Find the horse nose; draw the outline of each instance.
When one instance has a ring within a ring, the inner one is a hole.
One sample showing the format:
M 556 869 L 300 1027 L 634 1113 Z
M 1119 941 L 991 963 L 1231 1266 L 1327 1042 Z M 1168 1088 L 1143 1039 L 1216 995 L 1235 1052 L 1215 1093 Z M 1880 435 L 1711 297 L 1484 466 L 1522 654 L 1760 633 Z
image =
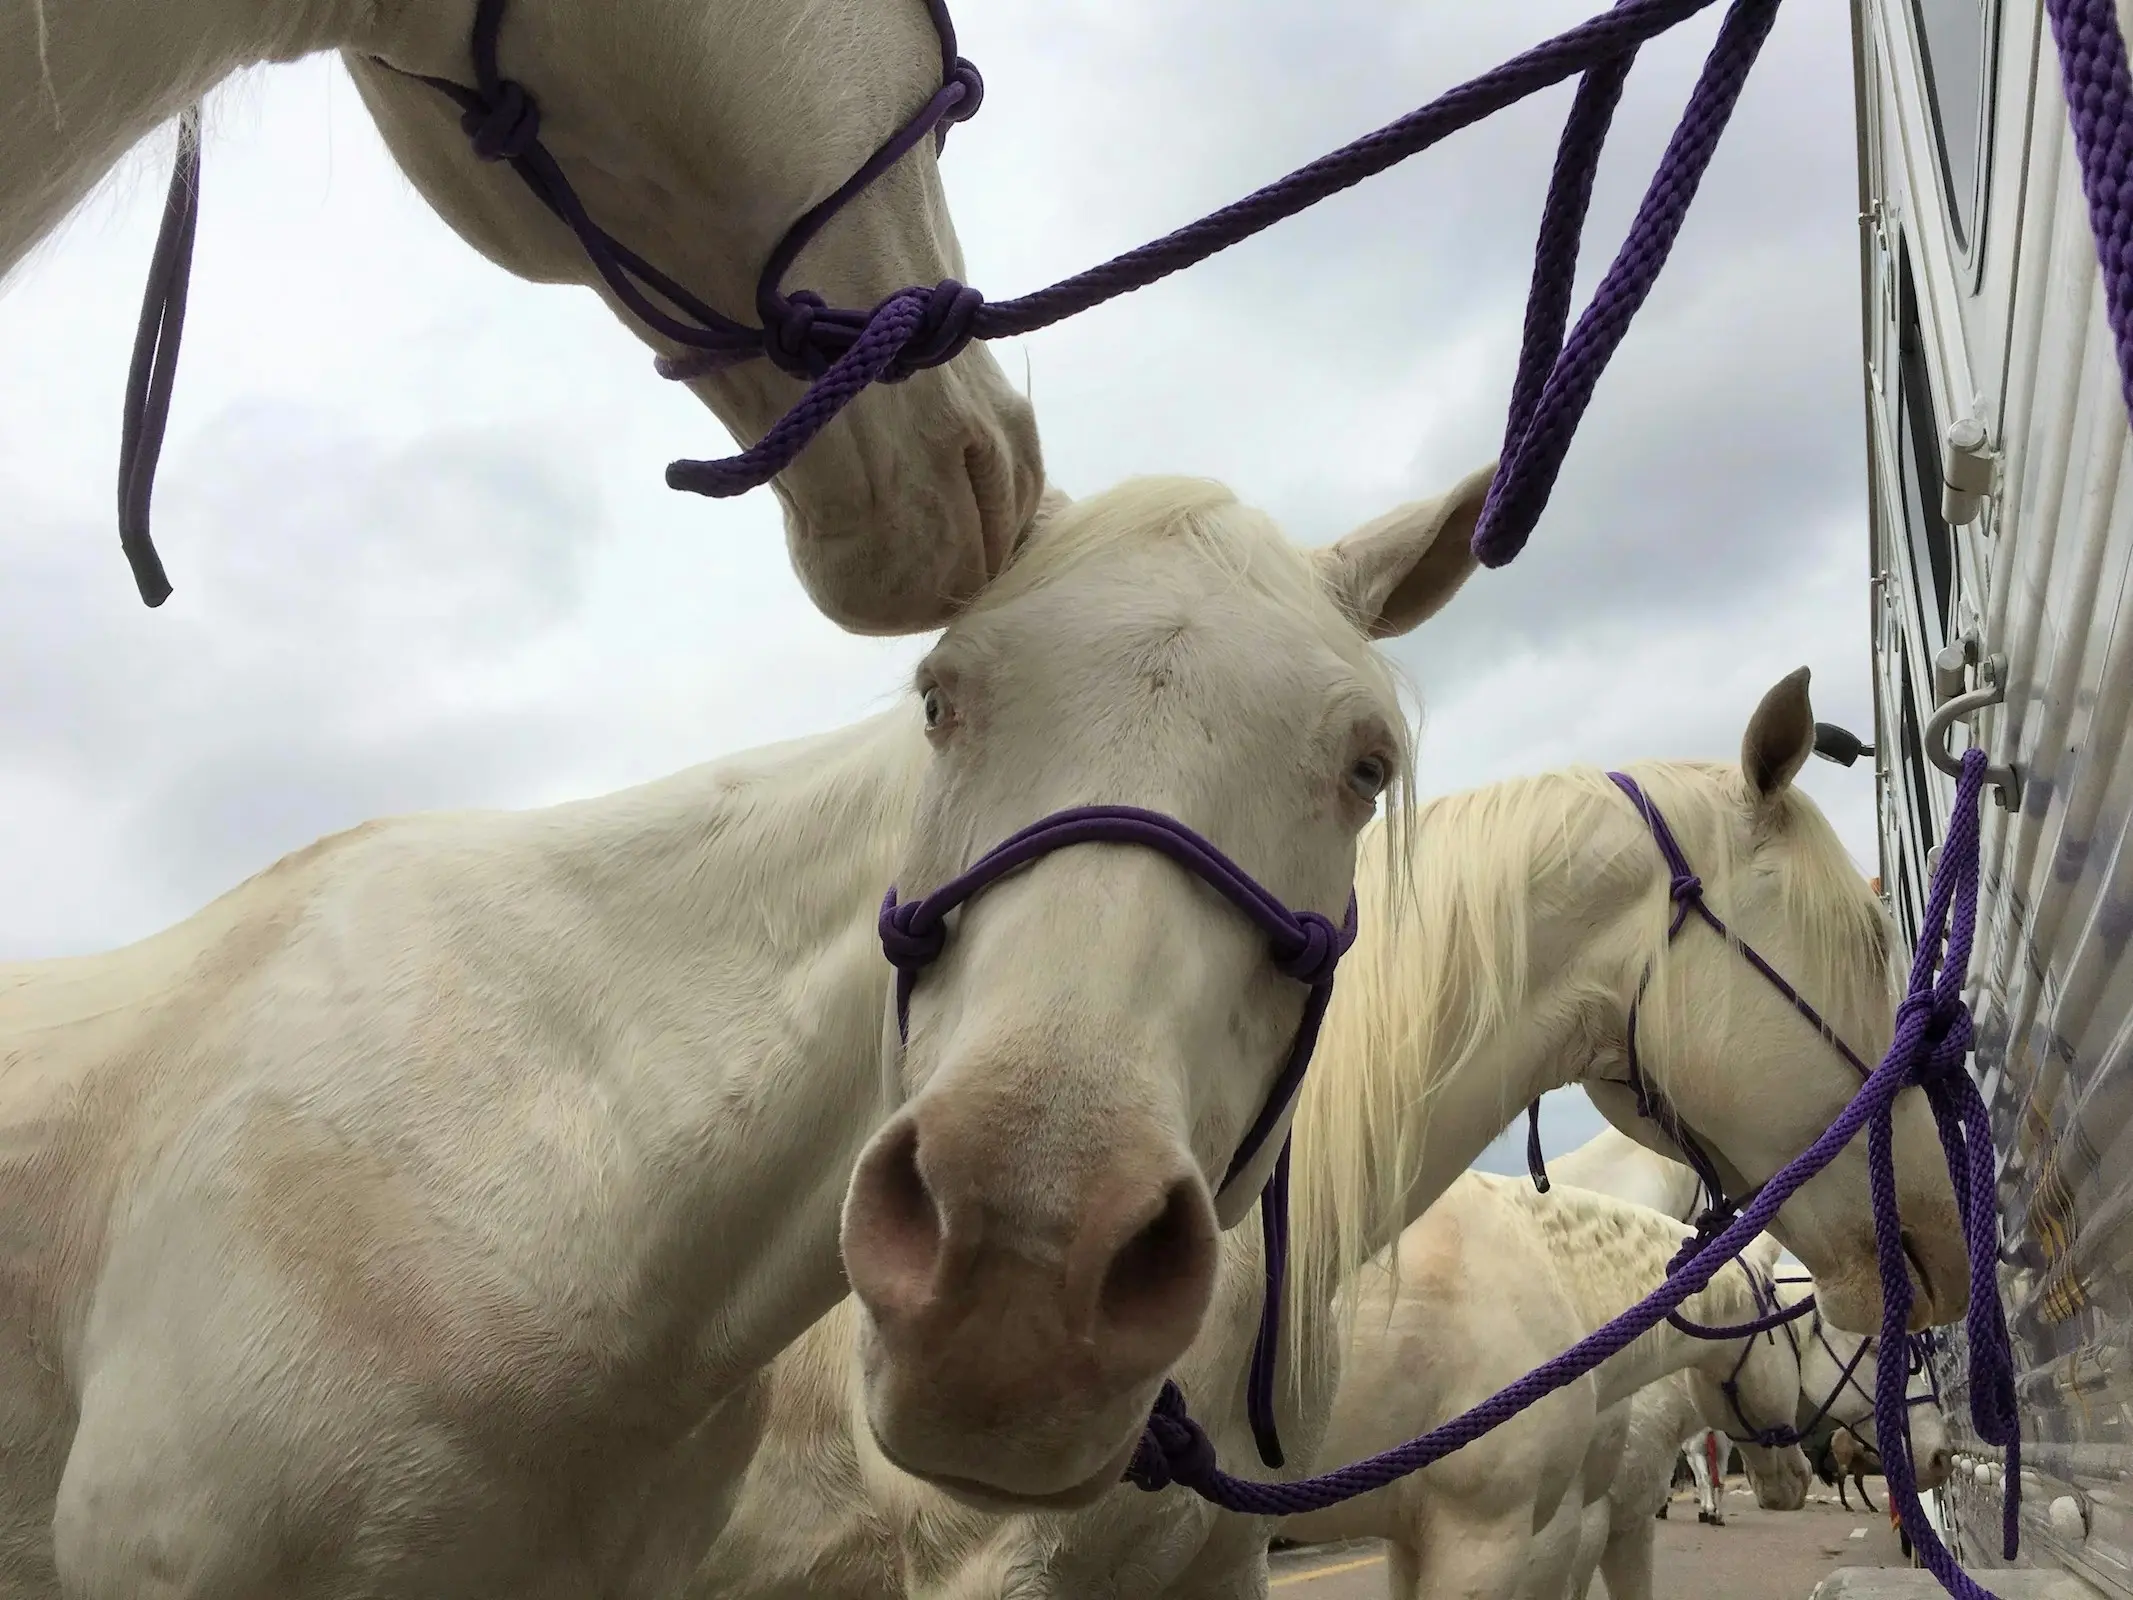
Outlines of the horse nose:
M 968 1470 L 979 1458 L 998 1463 L 1000 1435 L 1012 1433 L 1034 1463 L 1044 1440 L 1085 1473 L 1137 1432 L 1153 1387 L 1195 1339 L 1212 1296 L 1220 1248 L 1212 1201 L 1199 1170 L 1154 1128 L 1113 1137 L 1110 1149 L 1078 1159 L 1063 1145 L 1044 1163 L 1029 1141 L 1004 1137 L 994 1119 L 947 1113 L 919 1102 L 877 1133 L 855 1168 L 845 1208 L 843 1244 L 848 1280 L 870 1317 L 869 1414 L 878 1438 L 900 1466 L 946 1478 L 980 1476 L 1011 1492 L 1034 1492 L 1048 1472 L 1033 1466 L 1027 1484 Z
M 1926 1463 L 1926 1475 L 1928 1480 L 1922 1487 L 1938 1487 L 1947 1481 L 1952 1470 L 1952 1452 L 1947 1446 L 1941 1446 L 1931 1450 Z
M 1182 1161 L 1151 1162 L 1143 1151 L 1122 1152 L 1070 1189 L 1075 1201 L 1049 1214 L 986 1177 L 1006 1173 L 996 1148 L 962 1149 L 954 1126 L 920 1112 L 902 1114 L 876 1136 L 856 1166 L 848 1199 L 844 1242 L 850 1282 L 885 1335 L 906 1324 L 914 1331 L 954 1306 L 988 1297 L 994 1279 L 1015 1279 L 1019 1296 L 1039 1290 L 1046 1320 L 1063 1339 L 1092 1349 L 1120 1377 L 1164 1372 L 1194 1337 L 1211 1290 L 1217 1250 L 1215 1218 L 1204 1181 Z

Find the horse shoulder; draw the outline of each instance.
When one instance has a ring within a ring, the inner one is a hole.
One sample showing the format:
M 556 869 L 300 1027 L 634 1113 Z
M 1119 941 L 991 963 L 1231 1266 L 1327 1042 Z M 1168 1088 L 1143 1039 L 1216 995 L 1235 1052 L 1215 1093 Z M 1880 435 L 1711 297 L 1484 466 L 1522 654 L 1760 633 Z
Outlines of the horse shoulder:
M 58 1296 L 99 1258 L 109 1212 L 125 1200 L 145 1156 L 163 1142 L 162 1135 L 213 1087 L 229 1063 L 203 1047 L 233 993 L 288 945 L 330 861 L 375 829 L 369 825 L 318 842 L 279 861 L 178 924 L 133 944 L 89 955 L 0 965 L 0 1215 L 6 1216 L 6 1278 L 17 1291 L 33 1284 L 42 1302 Z

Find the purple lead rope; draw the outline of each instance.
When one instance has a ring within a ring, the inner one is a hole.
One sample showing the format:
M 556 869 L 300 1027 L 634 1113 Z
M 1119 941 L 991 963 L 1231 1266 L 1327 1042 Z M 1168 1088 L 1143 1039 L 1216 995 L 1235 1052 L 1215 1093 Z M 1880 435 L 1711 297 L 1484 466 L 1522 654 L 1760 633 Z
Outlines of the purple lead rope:
M 1184 1394 L 1174 1381 L 1165 1383 L 1127 1476 L 1150 1491 L 1177 1482 L 1228 1511 L 1279 1516 L 1324 1508 L 1387 1485 L 1457 1450 L 1605 1361 L 1672 1313 L 1768 1227 L 1785 1201 L 1865 1129 L 1883 1304 L 1882 1348 L 1903 1349 L 1912 1297 L 1894 1179 L 1892 1106 L 1905 1088 L 1920 1087 L 1934 1112 L 1965 1232 L 1971 1278 L 1969 1311 L 1972 1418 L 1981 1438 L 2008 1450 L 2004 1534 L 2007 1556 L 2014 1556 L 2020 1477 L 2011 1349 L 1998 1296 L 1994 1155 L 1981 1099 L 1966 1067 L 1971 1021 L 1961 993 L 1975 928 L 1981 796 L 1987 757 L 1973 748 L 1963 759 L 1953 818 L 1931 886 L 1920 938 L 1890 1048 L 1841 1115 L 1808 1149 L 1775 1174 L 1715 1236 L 1685 1252 L 1660 1288 L 1576 1345 L 1458 1417 L 1393 1450 L 1320 1476 L 1278 1484 L 1239 1479 L 1221 1471 L 1211 1441 L 1189 1415 Z M 1921 1558 L 1957 1600 L 1991 1600 L 1955 1563 L 1922 1511 L 1908 1447 L 1905 1368 L 1888 1360 L 1877 1364 L 1876 1417 L 1892 1499 Z
M 756 326 L 717 311 L 604 230 L 586 209 L 540 136 L 539 104 L 523 84 L 500 73 L 498 49 L 505 0 L 478 0 L 470 48 L 476 84 L 419 76 L 461 108 L 463 128 L 481 160 L 508 162 L 538 201 L 574 233 L 599 276 L 635 318 L 688 353 L 658 361 L 662 375 L 682 380 L 761 356 L 810 384 L 804 396 L 751 447 L 727 459 L 670 463 L 669 486 L 721 498 L 745 493 L 775 477 L 861 391 L 952 360 L 969 342 L 1031 333 L 1192 266 L 1538 92 L 1582 73 L 1543 222 L 1509 441 L 1474 542 L 1486 566 L 1513 559 L 1536 523 L 1596 383 L 1660 272 L 1776 10 L 1778 0 L 1735 0 L 1622 248 L 1566 344 L 1563 336 L 1587 201 L 1615 102 L 1637 49 L 1716 0 L 1627 0 L 1459 86 L 1414 112 L 1174 232 L 1041 290 L 996 304 L 956 280 L 896 290 L 868 310 L 832 308 L 811 291 L 783 292 L 782 278 L 824 223 L 920 142 L 975 113 L 984 89 L 976 68 L 958 55 L 945 0 L 925 0 L 942 45 L 942 86 L 845 184 L 795 222 L 768 257 L 756 289 Z M 146 505 L 167 408 L 167 372 L 162 409 L 128 400 L 119 479 L 141 508 L 125 547 L 144 600 L 154 606 L 170 592 L 146 535 Z M 188 263 L 158 252 L 147 289 L 149 308 L 181 302 Z M 189 240 L 195 206 L 186 184 L 182 227 Z M 155 343 L 145 315 L 135 361 Z M 160 336 L 175 361 L 175 320 Z

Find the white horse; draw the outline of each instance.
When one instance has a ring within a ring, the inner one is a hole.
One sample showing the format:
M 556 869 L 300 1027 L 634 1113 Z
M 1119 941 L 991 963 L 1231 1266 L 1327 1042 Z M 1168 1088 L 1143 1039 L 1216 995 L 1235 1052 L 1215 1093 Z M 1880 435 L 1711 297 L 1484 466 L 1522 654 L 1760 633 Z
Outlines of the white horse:
M 1578 1148 L 1546 1160 L 1547 1173 L 1553 1181 L 1643 1205 L 1677 1221 L 1692 1222 L 1703 1199 L 1701 1182 L 1690 1168 L 1651 1149 L 1611 1126 L 1605 1127 Z
M 95 957 L 0 967 L 0 1373 L 8 1443 L 0 1475 L 0 1588 L 90 1600 L 143 1596 L 665 1595 L 693 1568 L 754 1445 L 749 1378 L 856 1283 L 863 1295 L 942 1256 L 932 1293 L 873 1316 L 867 1389 L 884 1441 L 1012 1500 L 1106 1489 L 1212 1295 L 1219 1228 L 1247 1216 L 1274 1152 L 1215 1194 L 1294 1039 L 1305 993 L 1232 906 L 1149 849 L 1087 845 L 1049 854 L 956 913 L 953 939 L 912 996 L 906 1048 L 877 929 L 885 887 L 921 893 L 1033 819 L 1090 800 L 1160 808 L 1217 843 L 1289 904 L 1338 919 L 1356 876 L 1358 835 L 1407 759 L 1395 682 L 1369 642 L 1421 622 L 1474 570 L 1468 542 L 1490 475 L 1484 471 L 1323 551 L 1303 552 L 1214 484 L 1154 479 L 1058 511 L 926 656 L 908 703 L 847 730 L 763 749 L 614 796 L 524 814 L 440 814 L 367 825 L 295 853 L 161 936 Z M 1006 1295 L 1015 1315 L 982 1341 L 954 1329 Z M 1088 1283 L 1124 1285 L 1090 1311 Z
M 1757 1413 L 1747 1417 L 1716 1387 L 1679 1376 L 1640 1391 L 1630 1403 L 1626 1445 L 1608 1488 L 1603 1517 L 1588 1516 L 1572 1593 L 1583 1596 L 1595 1570 L 1606 1575 L 1610 1600 L 1650 1600 L 1655 1515 L 1664 1516 L 1676 1458 L 1685 1451 L 1699 1500 L 1699 1521 L 1723 1526 L 1724 1464 L 1733 1447 L 1728 1428 L 1749 1434 L 1794 1419 Z M 1838 1424 L 1843 1439 L 1872 1438 L 1877 1340 L 1832 1329 L 1818 1312 L 1786 1334 L 1796 1351 L 1802 1385 L 1797 1418 L 1803 1422 L 1818 1414 Z M 1638 1146 L 1611 1128 L 1548 1164 L 1552 1178 L 1646 1204 L 1687 1221 L 1701 1200 L 1701 1184 L 1689 1168 Z M 1921 1487 L 1934 1488 L 1947 1479 L 1951 1458 L 1944 1419 L 1926 1373 L 1908 1383 L 1909 1421 Z M 1777 1297 L 1790 1306 L 1807 1290 L 1789 1281 L 1776 1284 Z M 1757 1496 L 1769 1507 L 1762 1482 Z
M 1652 1210 L 1565 1185 L 1543 1197 L 1523 1181 L 1475 1173 L 1461 1180 L 1401 1237 L 1397 1260 L 1364 1274 L 1323 1454 L 1346 1461 L 1384 1450 L 1466 1409 L 1587 1335 L 1656 1287 L 1690 1229 Z M 1622 1459 L 1632 1396 L 1673 1373 L 1692 1372 L 1706 1383 L 1734 1382 L 1747 1406 L 1790 1418 L 1801 1388 L 1793 1346 L 1770 1338 L 1701 1341 L 1663 1323 L 1578 1381 L 1456 1454 L 1405 1480 L 1329 1510 L 1283 1519 L 1282 1536 L 1306 1542 L 1365 1537 L 1386 1539 L 1394 1600 L 1455 1596 L 1470 1600 L 1561 1600 L 1572 1592 L 1588 1507 L 1601 1506 Z M 1768 1278 L 1779 1251 L 1767 1234 L 1682 1307 L 1684 1317 L 1713 1326 L 1746 1322 L 1758 1315 L 1754 1273 Z M 1810 1474 L 1798 1449 L 1767 1450 L 1744 1445 L 1761 1492 L 1774 1503 L 1800 1503 Z
M 502 22 L 501 66 L 539 102 L 541 134 L 596 221 L 705 302 L 752 322 L 756 276 L 787 225 L 837 187 L 942 86 L 942 46 L 920 0 L 510 0 Z M 449 225 L 489 259 L 533 281 L 588 283 L 615 304 L 571 235 L 504 164 L 477 160 L 450 101 L 406 73 L 469 81 L 469 0 L 155 0 L 15 0 L 0 9 L 0 275 L 54 228 L 127 150 L 238 69 L 339 50 L 398 162 Z M 901 384 L 864 393 L 778 479 L 795 567 L 815 602 L 837 622 L 866 632 L 902 632 L 938 625 L 998 571 L 1036 507 L 1043 476 L 1033 418 L 981 347 Z M 929 138 L 861 192 L 801 254 L 787 283 L 865 309 L 893 290 L 964 274 Z M 760 359 L 690 381 L 735 437 L 753 441 L 799 396 L 801 386 Z M 652 347 L 672 355 L 678 347 L 626 317 Z
M 1723 1527 L 1723 1499 L 1727 1465 L 1732 1447 L 1730 1438 L 1721 1431 L 1722 1423 L 1700 1428 L 1688 1435 L 1681 1443 L 1680 1452 L 1686 1459 L 1693 1489 L 1698 1501 L 1698 1522 Z
M 1713 1438 L 1720 1463 L 1732 1447 L 1728 1432 L 1751 1432 L 1795 1419 L 1762 1412 L 1744 1390 L 1741 1404 L 1712 1387 L 1688 1395 L 1664 1382 L 1641 1391 L 1631 1403 L 1628 1443 L 1609 1488 L 1601 1520 L 1588 1520 L 1572 1594 L 1583 1600 L 1595 1571 L 1605 1577 L 1610 1600 L 1651 1600 L 1655 1511 L 1666 1504 L 1675 1457 L 1686 1438 L 1693 1466 L 1701 1439 Z M 1836 1437 L 1851 1443 L 1874 1437 L 1872 1398 L 1877 1377 L 1877 1341 L 1838 1331 L 1819 1318 L 1790 1325 L 1800 1374 L 1799 1421 L 1819 1412 L 1840 1425 Z M 1953 1464 L 1944 1417 L 1926 1374 L 1915 1374 L 1907 1383 L 1908 1421 L 1921 1490 L 1946 1483 Z M 1779 1300 L 1794 1305 L 1812 1287 L 1788 1281 L 1776 1286 Z M 1770 1506 L 1758 1482 L 1758 1499 Z
M 1366 841 L 1361 941 L 1347 959 L 1295 1126 L 1295 1194 L 1280 1422 L 1292 1474 L 1338 1463 L 1318 1448 L 1337 1375 L 1337 1301 L 1345 1284 L 1453 1182 L 1518 1108 L 1549 1088 L 1622 1072 L 1629 1000 L 1650 968 L 1640 1055 L 1690 1125 L 1737 1170 L 1760 1179 L 1813 1139 L 1857 1089 L 1856 1075 L 1722 941 L 1692 935 L 1668 945 L 1665 872 L 1638 816 L 1600 773 L 1573 770 L 1446 797 L 1416 812 L 1409 846 L 1389 824 Z M 701 1570 L 694 1592 L 708 1596 L 1049 1593 L 1070 1596 L 1253 1595 L 1264 1580 L 1265 1519 L 1219 1514 L 1181 1489 L 1154 1496 L 1119 1487 L 1083 1515 L 981 1516 L 894 1470 L 880 1448 L 848 1346 L 866 1318 L 848 1303 L 772 1367 L 765 1440 L 728 1533 Z M 1749 723 L 1741 769 L 1683 763 L 1637 765 L 1728 920 L 1810 995 L 1858 1050 L 1878 1054 L 1892 1018 L 1884 915 L 1812 802 L 1789 786 L 1813 736 L 1803 673 L 1772 690 Z M 1242 1229 L 1226 1245 L 1214 1312 L 1177 1375 L 1231 1470 L 1258 1475 L 1243 1390 L 1260 1298 L 1258 1230 Z M 1880 1306 L 1859 1150 L 1781 1211 L 1778 1229 L 1838 1290 L 1828 1303 L 1870 1326 Z M 1925 1265 L 1934 1321 L 1956 1315 L 1966 1300 L 1963 1249 L 1931 1125 L 1907 1099 L 1896 1142 L 1907 1234 Z M 1406 891 L 1376 864 L 1411 857 Z

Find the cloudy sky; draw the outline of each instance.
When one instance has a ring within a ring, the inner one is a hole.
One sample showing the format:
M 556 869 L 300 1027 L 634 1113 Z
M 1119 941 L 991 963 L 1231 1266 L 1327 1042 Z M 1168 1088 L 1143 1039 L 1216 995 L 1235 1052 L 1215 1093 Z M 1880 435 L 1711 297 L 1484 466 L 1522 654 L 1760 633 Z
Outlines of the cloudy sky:
M 155 522 L 178 592 L 159 612 L 141 608 L 115 543 L 112 483 L 128 345 L 168 165 L 168 133 L 148 143 L 0 288 L 0 958 L 87 951 L 150 933 L 297 845 L 380 812 L 549 802 L 632 784 L 728 750 L 861 717 L 895 694 L 925 641 L 857 641 L 820 619 L 792 579 L 770 497 L 715 503 L 662 487 L 669 458 L 724 454 L 724 434 L 587 292 L 518 283 L 462 246 L 392 167 L 338 63 L 320 60 L 243 76 L 212 101 L 191 316 Z M 1849 40 L 1827 7 L 1785 8 L 1662 282 L 1604 381 L 1533 544 L 1399 651 L 1426 700 L 1425 787 L 1436 792 L 1575 760 L 1731 755 L 1759 692 L 1807 662 L 1822 717 L 1870 728 Z M 1539 98 L 1187 275 L 997 352 L 1033 390 L 1053 479 L 1078 494 L 1145 470 L 1215 475 L 1317 543 L 1488 458 L 1500 436 L 1534 227 L 1568 87 Z M 999 298 L 1023 292 L 1167 230 L 1400 113 L 1593 10 L 1598 0 L 1467 6 L 1448 0 L 1221 0 L 965 0 L 958 27 L 989 83 L 984 112 L 951 140 L 944 171 L 973 281 Z M 1586 288 L 1612 253 L 1716 25 L 1717 9 L 1645 51 L 1624 103 L 1588 231 Z M 1873 861 L 1871 777 L 1815 763 L 1806 778 L 1863 864 Z M 1595 1124 L 1582 1098 L 1550 1105 L 1549 1144 L 1562 1149 Z

